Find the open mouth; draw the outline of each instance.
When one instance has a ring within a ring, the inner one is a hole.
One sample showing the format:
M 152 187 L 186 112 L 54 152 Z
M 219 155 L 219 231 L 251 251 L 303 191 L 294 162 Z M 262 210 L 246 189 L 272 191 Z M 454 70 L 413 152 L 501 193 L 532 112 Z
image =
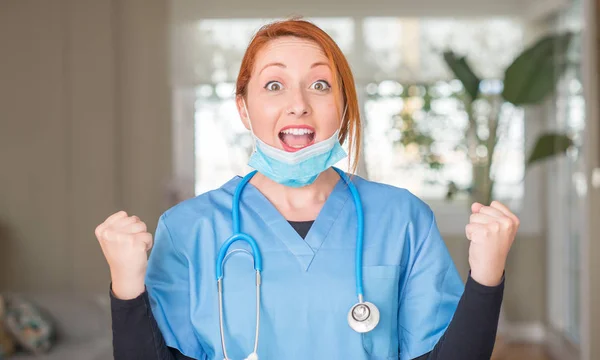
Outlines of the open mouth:
M 315 137 L 315 132 L 313 128 L 309 126 L 289 126 L 284 128 L 280 131 L 279 136 L 280 140 L 285 151 L 294 152 L 302 149 L 314 143 Z

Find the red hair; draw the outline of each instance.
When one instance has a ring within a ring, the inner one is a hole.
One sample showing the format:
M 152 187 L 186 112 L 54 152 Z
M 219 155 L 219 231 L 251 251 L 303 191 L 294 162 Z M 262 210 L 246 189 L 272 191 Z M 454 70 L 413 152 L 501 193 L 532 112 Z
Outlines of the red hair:
M 339 140 L 342 145 L 348 139 L 349 152 L 352 162 L 349 167 L 350 172 L 355 173 L 360 155 L 361 134 L 361 122 L 354 78 L 347 60 L 338 46 L 330 36 L 320 28 L 308 21 L 297 19 L 291 19 L 271 23 L 261 27 L 252 39 L 243 57 L 236 85 L 236 95 L 246 97 L 247 89 L 255 63 L 257 53 L 270 41 L 281 37 L 290 36 L 309 40 L 319 45 L 328 59 L 331 69 L 335 69 L 333 76 L 334 84 L 333 89 L 337 99 L 341 91 L 344 103 L 347 107 L 339 135 Z

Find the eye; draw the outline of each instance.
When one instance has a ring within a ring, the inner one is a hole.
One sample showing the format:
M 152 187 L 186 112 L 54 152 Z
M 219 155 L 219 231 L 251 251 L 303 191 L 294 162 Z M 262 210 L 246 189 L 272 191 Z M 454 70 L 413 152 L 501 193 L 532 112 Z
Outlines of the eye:
M 330 89 L 330 86 L 328 82 L 324 80 L 321 80 L 317 81 L 311 85 L 311 88 L 318 91 L 326 91 Z
M 276 81 L 270 81 L 265 85 L 265 89 L 266 89 L 269 91 L 277 91 L 281 90 L 283 86 L 282 85 L 280 82 Z

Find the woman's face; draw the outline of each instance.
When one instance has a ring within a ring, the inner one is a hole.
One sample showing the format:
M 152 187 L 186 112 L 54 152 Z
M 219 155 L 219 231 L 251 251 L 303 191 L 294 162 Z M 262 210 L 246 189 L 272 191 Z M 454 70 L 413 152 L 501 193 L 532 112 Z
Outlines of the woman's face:
M 250 129 L 249 120 L 254 134 L 264 142 L 274 147 L 287 151 L 292 152 L 331 137 L 341 124 L 341 110 L 336 102 L 333 87 L 333 73 L 328 61 L 320 46 L 311 41 L 293 37 L 282 37 L 271 41 L 256 55 L 255 65 L 248 86 L 246 102 L 249 119 L 244 108 L 243 99 L 239 97 L 237 103 L 240 115 L 246 127 Z

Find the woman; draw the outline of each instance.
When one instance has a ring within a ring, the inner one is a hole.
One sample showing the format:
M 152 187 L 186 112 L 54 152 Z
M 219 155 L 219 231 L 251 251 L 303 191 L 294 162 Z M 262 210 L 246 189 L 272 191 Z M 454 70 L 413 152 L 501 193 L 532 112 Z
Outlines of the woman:
M 498 201 L 486 206 L 475 202 L 467 229 L 471 272 L 464 286 L 438 231 L 433 213 L 427 205 L 407 191 L 342 173 L 331 166 L 346 156 L 341 144 L 348 140 L 355 168 L 360 150 L 361 127 L 354 82 L 348 63 L 334 41 L 319 28 L 303 20 L 288 20 L 266 25 L 255 35 L 244 56 L 237 82 L 237 105 L 241 119 L 255 139 L 255 150 L 248 164 L 258 170 L 254 176 L 235 177 L 220 188 L 176 205 L 161 216 L 155 235 L 153 250 L 148 262 L 145 255 L 154 242 L 140 218 L 119 211 L 97 227 L 96 233 L 111 270 L 114 350 L 116 359 L 299 359 L 489 359 L 492 353 L 504 283 L 504 266 L 520 220 Z M 236 230 L 232 216 L 239 204 L 240 231 L 256 239 L 256 249 L 241 241 L 235 241 L 224 259 L 217 259 L 224 243 Z M 262 255 L 261 281 L 252 266 L 261 264 L 250 255 Z M 256 284 L 260 283 L 260 305 L 257 312 Z M 357 301 L 357 292 L 360 307 L 349 311 Z M 257 333 L 257 314 L 261 324 Z

